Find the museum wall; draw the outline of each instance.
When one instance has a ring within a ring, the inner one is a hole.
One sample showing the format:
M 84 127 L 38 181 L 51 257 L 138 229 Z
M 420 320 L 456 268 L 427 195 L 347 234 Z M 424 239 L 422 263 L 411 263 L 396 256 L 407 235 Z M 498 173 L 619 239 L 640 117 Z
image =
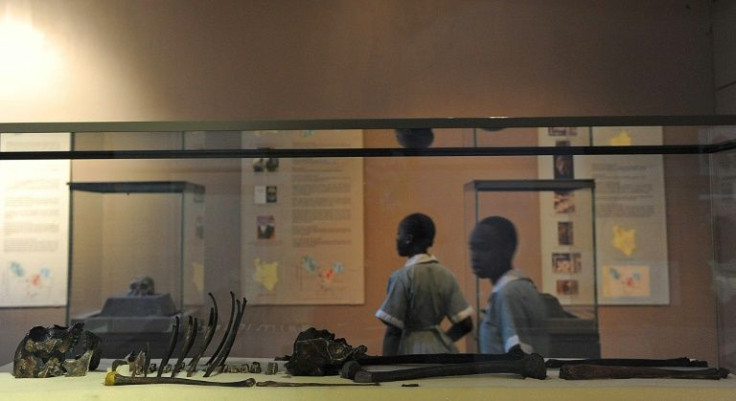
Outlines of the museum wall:
M 657 114 L 709 114 L 714 110 L 708 27 L 709 1 L 621 1 L 592 3 L 584 0 L 546 1 L 375 1 L 356 7 L 353 1 L 218 1 L 216 7 L 201 1 L 154 1 L 11 0 L 0 3 L 0 13 L 10 10 L 46 33 L 46 55 L 57 62 L 50 71 L 36 70 L 33 81 L 10 73 L 0 75 L 1 122 L 352 118 L 369 117 L 521 116 Z M 387 276 L 403 263 L 392 247 L 396 224 L 405 214 L 420 209 L 436 218 L 439 231 L 434 252 L 458 274 L 470 299 L 473 279 L 467 274 L 462 209 L 462 184 L 474 178 L 528 178 L 536 173 L 535 159 L 416 159 L 411 160 L 373 159 L 365 161 L 365 306 L 253 307 L 243 319 L 260 323 L 244 328 L 238 351 L 272 356 L 287 352 L 295 333 L 305 325 L 325 326 L 354 343 L 366 344 L 371 352 L 379 352 L 383 326 L 372 316 L 384 295 Z M 697 196 L 706 192 L 693 159 L 666 158 L 668 194 L 678 201 L 668 205 L 673 294 L 671 307 L 601 308 L 601 327 L 604 356 L 677 355 L 684 349 L 693 351 L 693 357 L 715 360 L 715 346 L 708 276 L 695 268 L 708 259 L 709 230 L 706 226 L 707 205 Z M 207 231 L 206 288 L 220 294 L 239 285 L 240 160 L 206 160 L 193 163 L 174 161 L 149 164 L 117 161 L 111 177 L 176 179 L 184 176 L 207 185 L 207 227 L 218 227 Z M 18 339 L 32 325 L 62 322 L 64 308 L 0 311 L 0 363 L 9 361 Z M 74 163 L 74 180 L 90 179 L 103 171 L 92 160 Z M 682 333 L 675 341 L 661 341 L 662 324 Z M 389 132 L 366 137 L 366 143 L 382 144 L 393 140 Z M 687 323 L 671 321 L 672 307 Z M 251 351 L 268 337 L 270 346 Z M 532 227 L 539 223 L 531 219 L 519 223 Z M 529 246 L 529 263 L 534 264 L 533 246 Z
M 0 99 L 4 105 L 0 121 L 73 121 L 349 118 L 356 117 L 501 116 L 663 114 L 700 114 L 713 112 L 713 89 L 709 29 L 709 0 L 631 0 L 592 2 L 581 0 L 523 0 L 459 1 L 448 0 L 372 1 L 357 6 L 353 0 L 301 0 L 253 1 L 219 0 L 216 7 L 209 2 L 196 0 L 106 0 L 3 0 L 0 11 L 32 24 L 45 38 L 33 65 L 19 58 L 3 66 Z

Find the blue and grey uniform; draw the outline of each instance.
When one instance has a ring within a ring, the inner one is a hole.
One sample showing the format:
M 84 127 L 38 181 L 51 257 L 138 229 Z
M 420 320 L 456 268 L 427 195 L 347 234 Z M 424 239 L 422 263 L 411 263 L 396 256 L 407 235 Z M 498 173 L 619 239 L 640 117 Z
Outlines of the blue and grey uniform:
M 520 345 L 521 349 L 528 353 L 535 352 L 545 356 L 549 348 L 549 340 L 546 328 L 546 308 L 533 282 L 517 270 L 513 269 L 503 275 L 494 286 L 489 301 L 488 307 L 482 319 L 479 329 L 480 352 L 495 354 L 507 352 L 516 345 Z
M 472 315 L 473 311 L 460 290 L 456 277 L 450 270 L 440 264 L 435 257 L 427 254 L 419 254 L 409 259 L 405 265 L 390 276 L 386 298 L 375 315 L 381 320 L 402 330 L 398 353 L 403 354 L 442 353 L 459 352 L 452 340 L 438 326 L 446 316 L 452 323 L 457 323 Z

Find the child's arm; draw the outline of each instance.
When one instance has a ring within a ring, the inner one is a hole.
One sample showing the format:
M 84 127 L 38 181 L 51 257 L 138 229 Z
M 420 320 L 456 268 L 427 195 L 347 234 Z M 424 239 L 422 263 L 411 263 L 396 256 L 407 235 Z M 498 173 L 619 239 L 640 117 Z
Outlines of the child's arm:
M 445 334 L 454 342 L 458 340 L 464 336 L 468 333 L 473 329 L 473 325 L 472 318 L 469 316 L 457 323 L 453 324 L 450 328 Z

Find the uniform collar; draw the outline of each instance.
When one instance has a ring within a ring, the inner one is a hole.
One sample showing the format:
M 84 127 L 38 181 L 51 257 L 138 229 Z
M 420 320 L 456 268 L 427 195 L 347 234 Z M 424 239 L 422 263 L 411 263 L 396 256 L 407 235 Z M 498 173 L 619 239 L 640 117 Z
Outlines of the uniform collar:
M 405 266 L 408 266 L 416 264 L 432 262 L 436 262 L 437 258 L 434 256 L 430 254 L 417 254 L 406 261 Z
M 501 290 L 504 286 L 510 282 L 518 279 L 524 277 L 520 270 L 512 269 L 505 273 L 498 281 L 498 282 L 493 285 L 492 293 L 495 293 Z

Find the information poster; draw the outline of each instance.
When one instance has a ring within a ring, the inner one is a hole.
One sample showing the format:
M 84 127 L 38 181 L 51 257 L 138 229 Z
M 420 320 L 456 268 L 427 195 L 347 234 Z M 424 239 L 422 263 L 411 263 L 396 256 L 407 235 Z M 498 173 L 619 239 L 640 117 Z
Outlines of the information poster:
M 19 161 L 0 161 L 0 247 L 0 307 L 61 306 L 67 303 L 69 196 L 70 162 L 66 160 L 23 160 Z M 32 133 L 14 134 L 2 133 L 0 137 L 0 151 L 68 151 L 70 147 L 70 136 L 66 133 Z
M 596 253 L 595 257 L 597 294 L 598 303 L 605 305 L 628 305 L 635 304 L 660 305 L 669 303 L 669 283 L 663 161 L 661 155 L 607 155 L 587 156 L 558 155 L 539 157 L 540 177 L 558 179 L 595 179 L 594 217 Z M 580 252 L 582 264 L 572 263 L 577 250 L 569 255 L 560 255 L 559 248 L 563 246 L 567 235 L 560 234 L 569 231 L 572 245 L 577 241 L 580 224 L 570 215 L 571 222 L 567 224 L 561 216 L 570 213 L 579 215 L 580 201 L 578 193 L 554 194 L 554 214 L 544 208 L 549 201 L 542 198 L 542 227 L 549 232 L 543 235 L 543 255 L 551 254 L 551 275 L 545 275 L 544 289 L 559 296 L 561 291 L 581 292 L 582 282 L 578 286 L 566 285 L 561 286 L 557 266 L 572 266 L 572 272 L 584 271 L 592 260 L 585 258 L 592 246 L 585 246 Z M 662 127 L 566 127 L 540 129 L 539 136 L 541 146 L 587 146 L 591 143 L 596 146 L 627 146 L 658 145 L 662 144 Z M 556 225 L 557 235 L 551 231 Z M 545 270 L 547 261 L 542 261 Z
M 548 191 L 540 192 L 540 212 L 542 284 L 543 292 L 554 295 L 562 305 L 592 305 L 595 301 L 595 263 L 593 227 L 592 191 L 588 188 L 571 191 Z M 552 127 L 539 130 L 539 146 L 585 146 L 589 144 L 589 129 L 582 127 Z M 573 180 L 581 175 L 572 155 L 539 156 L 538 170 L 540 178 L 556 180 Z
M 363 178 L 363 162 L 361 158 L 263 158 L 242 160 L 242 208 L 241 237 L 243 241 L 241 261 L 243 290 L 250 304 L 362 304 L 364 300 Z M 362 131 L 350 130 L 314 131 L 243 132 L 243 148 L 358 148 L 362 146 Z
M 596 183 L 596 235 L 598 247 L 598 291 L 600 304 L 638 304 L 661 305 L 669 303 L 669 280 L 667 246 L 666 207 L 665 202 L 663 160 L 662 155 L 591 156 L 584 159 L 584 166 Z M 595 127 L 593 131 L 593 143 L 598 146 L 634 146 L 662 144 L 662 127 Z

